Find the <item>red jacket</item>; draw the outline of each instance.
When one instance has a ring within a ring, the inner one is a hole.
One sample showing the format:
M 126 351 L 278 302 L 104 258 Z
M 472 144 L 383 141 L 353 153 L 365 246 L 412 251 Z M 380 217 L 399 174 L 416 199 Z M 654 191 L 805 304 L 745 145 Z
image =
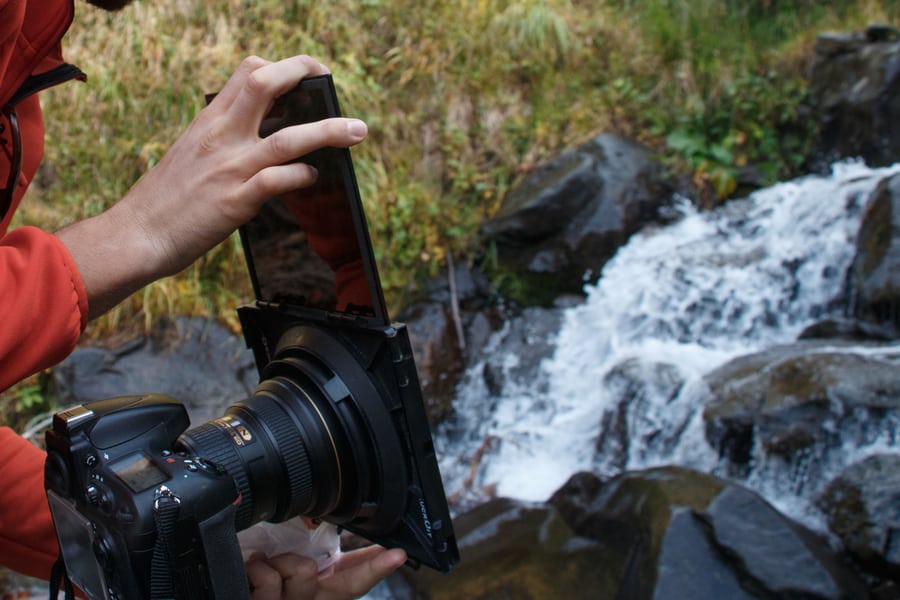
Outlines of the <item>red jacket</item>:
M 71 255 L 56 236 L 30 227 L 23 227 L 7 233 L 12 214 L 36 171 L 43 152 L 43 123 L 36 91 L 80 74 L 76 71 L 60 72 L 57 68 L 63 65 L 60 41 L 72 21 L 74 9 L 72 0 L 0 0 L 0 108 L 14 102 L 20 128 L 23 154 L 22 171 L 10 213 L 0 224 L 0 390 L 61 360 L 73 350 L 87 320 L 87 298 L 83 283 Z M 57 545 L 43 486 L 44 453 L 9 429 L 0 429 L 0 549 L 0 564 L 21 572 L 46 579 L 57 556 Z M 8 120 L 0 116 L 0 187 L 5 187 L 13 153 Z

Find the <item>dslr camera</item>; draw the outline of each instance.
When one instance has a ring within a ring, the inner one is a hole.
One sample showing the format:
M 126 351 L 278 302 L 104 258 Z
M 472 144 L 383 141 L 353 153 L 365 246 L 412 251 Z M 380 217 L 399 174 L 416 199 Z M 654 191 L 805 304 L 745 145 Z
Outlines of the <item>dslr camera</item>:
M 271 200 L 240 232 L 256 300 L 238 309 L 244 336 L 259 369 L 260 383 L 251 397 L 227 407 L 222 417 L 192 428 L 184 405 L 158 393 L 89 402 L 56 414 L 46 436 L 45 486 L 61 550 L 60 564 L 68 578 L 91 599 L 208 598 L 249 598 L 249 591 L 236 533 L 260 521 L 280 522 L 298 516 L 336 525 L 386 547 L 403 547 L 413 568 L 423 565 L 448 573 L 459 557 L 406 327 L 389 319 L 348 149 L 324 148 L 300 159 L 315 166 L 320 174 L 314 186 Z M 341 114 L 330 74 L 306 79 L 278 100 L 261 125 L 260 134 Z

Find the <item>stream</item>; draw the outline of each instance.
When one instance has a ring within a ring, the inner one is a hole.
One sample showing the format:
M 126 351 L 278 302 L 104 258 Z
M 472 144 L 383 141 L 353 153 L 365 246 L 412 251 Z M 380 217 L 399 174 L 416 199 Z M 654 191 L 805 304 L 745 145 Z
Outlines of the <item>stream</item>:
M 597 450 L 602 415 L 614 409 L 618 398 L 610 372 L 624 361 L 638 358 L 637 365 L 670 364 L 684 383 L 674 398 L 665 385 L 654 392 L 654 372 L 647 367 L 647 392 L 628 408 L 627 470 L 675 464 L 714 474 L 721 470 L 717 453 L 706 443 L 700 398 L 704 375 L 733 358 L 794 341 L 805 327 L 828 316 L 840 316 L 833 300 L 842 292 L 846 271 L 854 256 L 856 234 L 867 198 L 882 178 L 900 171 L 900 165 L 875 170 L 856 162 L 835 163 L 831 176 L 809 176 L 764 189 L 712 211 L 699 212 L 684 198 L 676 202 L 680 217 L 671 225 L 648 228 L 632 237 L 605 266 L 597 283 L 586 287 L 587 301 L 562 311 L 562 324 L 554 338 L 531 341 L 552 344 L 553 350 L 528 377 L 512 376 L 519 362 L 516 353 L 495 356 L 505 331 L 496 333 L 484 351 L 485 360 L 470 368 L 458 391 L 454 417 L 438 428 L 436 441 L 447 494 L 470 506 L 494 495 L 529 501 L 544 501 L 575 472 L 589 469 L 603 476 L 615 475 L 623 466 Z M 799 485 L 795 467 L 770 464 L 749 473 L 745 483 L 788 515 L 821 531 L 819 516 L 809 502 L 816 485 Z M 841 467 L 875 452 L 900 453 L 898 442 L 889 436 L 875 441 L 846 439 L 842 463 L 827 465 L 823 472 L 835 474 Z M 488 357 L 510 374 L 499 391 L 488 386 L 483 372 Z

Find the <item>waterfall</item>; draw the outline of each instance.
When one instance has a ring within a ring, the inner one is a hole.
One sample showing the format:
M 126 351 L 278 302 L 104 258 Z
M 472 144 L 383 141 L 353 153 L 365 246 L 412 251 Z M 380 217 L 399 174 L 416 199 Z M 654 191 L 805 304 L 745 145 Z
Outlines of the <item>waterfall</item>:
M 836 164 L 829 176 L 809 176 L 770 187 L 711 211 L 699 212 L 683 199 L 676 204 L 681 217 L 670 225 L 649 227 L 632 237 L 604 267 L 597 284 L 587 286 L 585 303 L 562 310 L 562 325 L 552 342 L 554 349 L 527 382 L 510 377 L 499 391 L 485 383 L 484 364 L 472 366 L 458 390 L 455 418 L 439 429 L 435 445 L 442 450 L 441 467 L 448 495 L 476 501 L 492 494 L 532 501 L 544 501 L 577 470 L 592 470 L 608 476 L 618 471 L 673 463 L 714 473 L 718 458 L 705 441 L 698 391 L 703 375 L 733 358 L 794 340 L 807 325 L 835 313 L 834 300 L 843 290 L 845 274 L 855 254 L 855 240 L 865 203 L 881 179 L 900 171 L 900 165 L 880 170 L 849 162 Z M 647 370 L 647 386 L 641 402 L 627 414 L 628 437 L 642 442 L 629 445 L 625 465 L 613 465 L 596 451 L 602 416 L 615 408 L 608 374 L 629 358 Z M 756 482 L 758 491 L 786 512 L 799 516 L 804 510 L 784 497 L 785 487 L 775 479 Z M 651 365 L 668 364 L 683 383 L 673 397 L 670 387 L 656 385 L 659 375 Z M 483 355 L 494 353 L 505 331 L 497 332 Z M 506 355 L 501 362 L 507 371 L 517 367 L 517 355 Z M 674 443 L 658 443 L 667 434 Z

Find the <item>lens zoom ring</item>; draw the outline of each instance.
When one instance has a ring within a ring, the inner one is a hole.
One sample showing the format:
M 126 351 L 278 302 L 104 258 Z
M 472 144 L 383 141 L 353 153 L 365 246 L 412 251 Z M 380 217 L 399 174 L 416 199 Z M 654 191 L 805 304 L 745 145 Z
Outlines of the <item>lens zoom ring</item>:
M 250 525 L 254 508 L 252 489 L 248 480 L 246 468 L 238 453 L 235 443 L 227 432 L 223 430 L 221 425 L 214 421 L 202 425 L 189 431 L 189 436 L 194 439 L 194 447 L 203 449 L 203 458 L 224 468 L 235 481 L 242 499 L 236 513 L 236 525 L 239 530 Z
M 285 467 L 290 489 L 290 499 L 287 505 L 288 514 L 279 516 L 285 518 L 295 516 L 299 511 L 308 510 L 311 504 L 312 474 L 306 447 L 294 421 L 286 415 L 284 410 L 273 399 L 260 396 L 258 390 L 257 395 L 253 400 L 253 409 L 260 421 L 269 427 Z M 267 385 L 269 393 L 280 396 L 282 389 L 272 389 Z M 276 383 L 277 388 L 282 387 Z

